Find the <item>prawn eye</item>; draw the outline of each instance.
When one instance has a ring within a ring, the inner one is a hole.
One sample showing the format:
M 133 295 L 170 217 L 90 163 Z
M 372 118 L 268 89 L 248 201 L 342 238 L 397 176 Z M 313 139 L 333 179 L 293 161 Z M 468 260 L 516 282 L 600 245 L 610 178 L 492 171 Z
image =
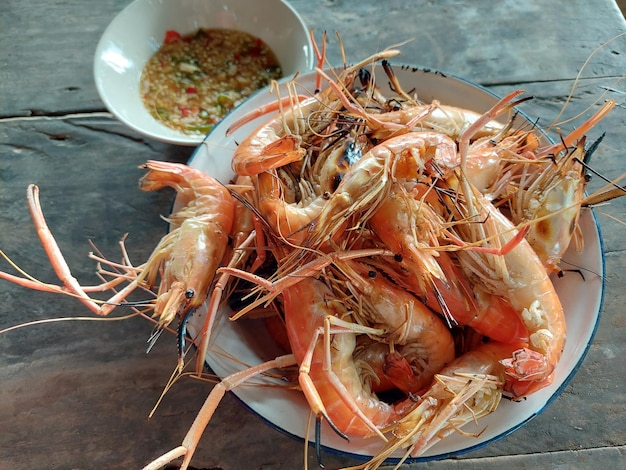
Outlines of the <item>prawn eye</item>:
M 376 278 L 377 276 L 377 272 L 372 270 L 368 271 L 368 277 L 371 278 Z
M 403 258 L 401 254 L 395 254 L 394 256 L 394 260 L 397 262 L 402 262 L 403 260 Z
M 195 295 L 195 291 L 192 289 L 187 289 L 185 293 L 185 297 L 188 299 L 192 299 Z

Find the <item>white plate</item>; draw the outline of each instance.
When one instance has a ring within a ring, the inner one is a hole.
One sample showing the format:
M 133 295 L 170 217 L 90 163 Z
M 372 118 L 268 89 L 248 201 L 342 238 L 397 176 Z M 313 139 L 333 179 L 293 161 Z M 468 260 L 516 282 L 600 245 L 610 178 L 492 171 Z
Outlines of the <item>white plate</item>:
M 97 46 L 94 59 L 94 78 L 99 95 L 106 106 L 118 119 L 132 129 L 148 137 L 169 143 L 196 146 L 205 138 L 200 135 L 188 135 L 165 126 L 148 112 L 141 99 L 139 83 L 144 66 L 149 59 L 160 47 L 167 30 L 175 30 L 183 34 L 189 34 L 200 28 L 218 28 L 237 29 L 261 38 L 273 50 L 282 66 L 284 77 L 312 69 L 314 58 L 312 43 L 307 28 L 299 14 L 284 0 L 265 0 L 261 2 L 251 2 L 247 0 L 135 0 L 116 16 L 104 32 Z
M 438 443 L 415 461 L 442 459 L 480 448 L 509 434 L 537 415 L 559 395 L 575 374 L 586 354 L 599 322 L 603 291 L 604 261 L 599 228 L 592 212 L 587 210 L 582 214 L 580 222 L 585 241 L 583 252 L 568 251 L 563 259 L 572 265 L 585 268 L 585 279 L 575 273 L 568 273 L 561 278 L 554 277 L 554 283 L 563 305 L 567 321 L 568 337 L 562 358 L 556 369 L 554 383 L 519 403 L 503 400 L 495 412 L 480 420 L 477 429 L 470 425 L 464 428 L 470 432 L 487 427 L 478 438 L 455 434 Z M 395 71 L 405 89 L 415 88 L 420 98 L 426 102 L 437 99 L 442 103 L 466 108 L 481 112 L 490 108 L 497 100 L 496 96 L 479 86 L 464 80 L 432 71 L 396 67 Z M 189 164 L 204 171 L 226 183 L 233 175 L 230 164 L 232 154 L 237 145 L 259 122 L 252 122 L 228 137 L 224 133 L 232 122 L 244 114 L 274 99 L 275 95 L 262 92 L 252 97 L 229 115 L 209 134 L 193 155 Z M 298 438 L 304 438 L 309 408 L 302 394 L 278 388 L 242 387 L 233 391 L 246 406 L 276 428 Z M 273 358 L 278 352 L 273 344 L 258 333 L 259 325 L 244 321 L 236 322 L 222 320 L 216 327 L 212 344 L 248 364 L 257 364 Z M 322 433 L 322 444 L 325 448 L 359 458 L 375 455 L 382 444 L 375 438 L 366 439 L 353 438 L 347 443 L 327 427 Z M 215 373 L 222 377 L 240 370 L 241 366 L 217 354 L 209 353 L 205 361 Z M 314 74 L 307 74 L 298 78 L 304 90 L 313 90 Z M 189 326 L 192 330 L 198 327 L 197 323 Z M 308 438 L 313 441 L 312 433 Z

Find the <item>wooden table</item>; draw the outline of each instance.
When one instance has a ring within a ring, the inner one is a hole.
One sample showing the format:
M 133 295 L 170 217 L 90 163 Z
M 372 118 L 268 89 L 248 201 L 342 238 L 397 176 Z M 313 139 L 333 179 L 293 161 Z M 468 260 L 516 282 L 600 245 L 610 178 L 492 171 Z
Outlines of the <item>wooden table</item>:
M 84 283 L 97 283 L 93 262 L 87 259 L 91 239 L 106 255 L 118 257 L 117 244 L 125 232 L 132 260 L 144 260 L 167 228 L 160 216 L 169 212 L 172 192 L 143 193 L 137 190 L 138 165 L 150 158 L 185 162 L 193 149 L 151 141 L 124 127 L 107 113 L 96 92 L 92 76 L 92 57 L 101 32 L 129 0 L 86 2 L 78 0 L 4 0 L 0 6 L 0 247 L 31 274 L 49 282 L 56 281 L 29 219 L 25 196 L 28 183 L 39 184 L 45 213 L 76 277 Z M 593 168 L 612 178 L 625 170 L 623 150 L 626 139 L 626 85 L 623 79 L 626 61 L 626 23 L 613 0 L 511 1 L 392 0 L 383 4 L 375 0 L 299 1 L 292 2 L 311 28 L 330 31 L 329 54 L 332 63 L 341 62 L 334 31 L 340 31 L 348 58 L 358 60 L 381 48 L 414 39 L 403 47 L 402 62 L 430 67 L 478 82 L 501 94 L 523 87 L 536 98 L 522 108 L 545 124 L 569 119 L 611 97 L 619 105 L 590 137 L 608 134 L 594 156 Z M 166 396 L 151 420 L 147 418 L 175 364 L 174 339 L 162 339 L 147 356 L 144 347 L 152 326 L 138 318 L 126 321 L 106 322 L 79 321 L 38 325 L 0 335 L 0 469 L 61 468 L 138 468 L 180 442 L 211 386 L 191 380 L 181 381 Z M 625 204 L 623 199 L 598 209 L 606 256 L 606 288 L 602 320 L 587 357 L 575 378 L 547 410 L 511 435 L 483 449 L 460 457 L 407 468 L 585 468 L 623 465 L 626 460 L 626 313 L 625 304 L 626 260 L 624 236 Z M 225 396 L 193 460 L 196 466 L 217 469 L 292 469 L 302 467 L 303 445 L 264 425 L 230 396 Z M 0 281 L 0 328 L 39 319 L 90 315 L 80 303 L 70 298 L 29 291 Z M 348 458 L 324 455 L 327 469 L 356 463 Z M 580 120 L 558 126 L 566 132 Z M 591 187 L 601 186 L 597 177 Z

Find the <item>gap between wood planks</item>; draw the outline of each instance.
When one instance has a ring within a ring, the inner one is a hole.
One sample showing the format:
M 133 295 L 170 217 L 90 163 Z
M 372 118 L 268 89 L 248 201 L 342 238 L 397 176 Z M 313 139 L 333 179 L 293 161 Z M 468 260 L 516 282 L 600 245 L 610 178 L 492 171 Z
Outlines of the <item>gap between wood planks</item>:
M 447 459 L 439 461 L 432 461 L 420 464 L 410 464 L 406 466 L 407 470 L 426 467 L 431 470 L 443 469 L 448 470 L 498 470 L 505 468 L 520 470 L 533 470 L 539 468 L 553 469 L 558 468 L 566 468 L 572 470 L 586 470 L 590 468 L 609 468 L 620 462 L 624 461 L 626 457 L 626 446 L 617 446 L 575 450 L 570 450 L 524 454 L 477 458 Z M 380 470 L 391 470 L 393 466 L 383 466 Z
M 113 114 L 105 111 L 98 110 L 93 112 L 64 113 L 54 114 L 56 113 L 44 114 L 35 114 L 28 116 L 22 116 L 0 117 L 0 123 L 7 122 L 25 121 L 44 120 L 60 120 L 82 118 L 104 117 L 114 119 Z

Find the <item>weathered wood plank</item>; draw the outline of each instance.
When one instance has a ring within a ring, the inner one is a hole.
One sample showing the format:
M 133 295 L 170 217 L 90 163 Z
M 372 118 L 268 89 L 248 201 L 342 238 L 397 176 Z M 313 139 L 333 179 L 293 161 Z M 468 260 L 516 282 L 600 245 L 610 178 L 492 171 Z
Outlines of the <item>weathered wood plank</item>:
M 11 431 L 0 433 L 0 468 L 137 468 L 179 443 L 210 389 L 210 384 L 185 380 L 172 389 L 152 420 L 147 418 L 176 364 L 176 340 L 166 334 L 147 356 L 144 349 L 153 326 L 142 318 L 115 322 L 69 322 L 29 327 L 0 336 L 0 426 Z M 149 158 L 186 162 L 192 149 L 144 141 L 110 118 L 93 118 L 19 120 L 1 125 L 0 198 L 3 210 L 0 219 L 0 246 L 28 272 L 47 282 L 57 282 L 31 224 L 25 198 L 26 185 L 37 182 L 41 189 L 41 201 L 50 226 L 78 280 L 95 285 L 95 263 L 87 259 L 90 238 L 111 258 L 120 259 L 117 243 L 126 232 L 131 259 L 138 263 L 145 260 L 167 228 L 160 216 L 169 214 L 173 192 L 141 193 L 136 184 L 142 172 L 136 167 Z M 222 432 L 207 434 L 206 446 L 198 452 L 198 462 L 205 461 L 224 469 L 241 469 L 242 456 L 268 468 L 297 469 L 302 463 L 302 444 L 274 431 L 228 395 L 211 425 Z M 35 292 L 31 292 L 0 280 L 0 329 L 26 321 L 56 317 L 92 315 L 74 299 Z M 336 468 L 351 461 L 327 456 L 326 463 Z M 0 270 L 9 268 L 2 260 Z
M 431 470 L 438 470 L 442 469 L 453 470 L 459 469 L 466 470 L 499 470 L 505 468 L 509 468 L 517 470 L 532 470 L 540 468 L 548 469 L 559 468 L 577 469 L 592 468 L 605 468 L 613 466 L 618 462 L 623 462 L 626 454 L 626 448 L 622 447 L 609 447 L 586 450 L 575 450 L 559 452 L 548 452 L 537 454 L 527 454 L 475 459 L 450 460 L 423 464 L 418 468 L 427 468 Z M 382 467 L 381 470 L 391 470 L 392 467 Z
M 459 1 L 393 0 L 385 3 L 384 15 L 377 0 L 343 1 L 325 1 L 323 9 L 315 2 L 297 0 L 292 2 L 307 24 L 320 35 L 323 29 L 329 32 L 329 58 L 334 65 L 342 62 L 334 32 L 341 33 L 348 60 L 360 59 L 382 48 L 413 40 L 402 47 L 403 54 L 396 62 L 433 68 L 487 85 L 509 84 L 570 79 L 574 77 L 585 61 L 599 45 L 626 31 L 626 25 L 613 0 L 553 2 L 531 1 L 523 2 L 490 0 L 481 2 Z M 0 117 L 91 111 L 103 109 L 92 78 L 92 59 L 100 36 L 108 24 L 122 8 L 128 4 L 128 0 L 110 0 L 99 2 L 98 9 L 83 1 L 8 0 L 0 5 Z M 593 56 L 582 74 L 587 77 L 617 77 L 623 75 L 626 38 L 620 38 Z M 585 18 L 584 28 L 579 18 Z
M 187 379 L 172 389 L 152 420 L 146 419 L 175 364 L 175 341 L 162 338 L 147 357 L 143 351 L 152 326 L 142 319 L 106 323 L 74 322 L 35 326 L 0 335 L 0 427 L 11 432 L 0 432 L 0 468 L 136 468 L 180 442 L 210 386 Z M 522 86 L 536 99 L 522 107 L 543 126 L 557 117 L 580 66 L 598 45 L 626 29 L 612 0 L 552 2 L 387 1 L 384 15 L 375 0 L 313 2 L 297 0 L 292 2 L 317 33 L 328 29 L 330 61 L 341 61 L 333 31 L 340 31 L 350 60 L 414 36 L 416 40 L 403 48 L 402 61 L 436 68 L 489 85 L 500 95 Z M 145 194 L 135 189 L 141 172 L 136 167 L 149 158 L 186 162 L 192 150 L 146 140 L 106 116 L 88 115 L 64 119 L 7 119 L 0 121 L 0 246 L 29 272 L 47 281 L 56 280 L 41 250 L 26 209 L 25 190 L 28 183 L 38 183 L 48 220 L 79 280 L 95 284 L 94 264 L 87 259 L 90 238 L 111 257 L 119 258 L 117 241 L 129 231 L 127 246 L 134 261 L 144 260 L 167 227 L 158 216 L 169 212 L 172 192 Z M 626 261 L 622 221 L 626 220 L 626 200 L 597 209 L 607 252 L 607 287 L 602 320 L 590 352 L 573 381 L 547 410 L 507 438 L 461 458 L 405 468 L 515 468 L 607 466 L 623 461 L 626 436 L 626 317 L 623 290 L 626 280 Z M 77 1 L 8 0 L 0 3 L 0 117 L 103 110 L 91 78 L 91 61 L 100 33 L 128 0 L 88 3 Z M 302 467 L 303 445 L 266 426 L 228 394 L 212 421 L 194 460 L 195 465 L 226 470 L 245 468 L 290 469 Z M 580 113 L 598 99 L 615 98 L 619 106 L 589 138 L 608 133 L 595 155 L 592 166 L 612 179 L 624 170 L 623 150 L 626 139 L 625 87 L 623 80 L 625 41 L 620 38 L 592 58 L 561 121 Z M 74 300 L 28 291 L 0 281 L 0 329 L 20 322 L 62 316 L 89 316 L 84 307 Z M 328 469 L 356 463 L 348 458 L 325 455 Z M 582 121 L 559 125 L 565 131 Z M 310 469 L 316 466 L 314 457 L 309 457 Z M 601 95 L 606 87 L 618 90 Z M 590 184 L 599 188 L 599 177 Z
M 145 356 L 144 345 L 151 328 L 144 320 L 135 320 L 105 324 L 80 322 L 32 327 L 3 335 L 0 357 L 3 373 L 1 421 L 17 430 L 2 439 L 0 460 L 16 468 L 37 467 L 51 461 L 60 466 L 107 466 L 113 462 L 127 468 L 138 466 L 179 441 L 208 391 L 205 385 L 187 381 L 174 388 L 153 420 L 145 420 L 174 364 L 174 342 L 160 341 L 157 350 Z M 29 182 L 41 184 L 42 202 L 51 226 L 79 279 L 95 283 L 93 263 L 86 259 L 91 238 L 109 255 L 117 257 L 117 242 L 124 232 L 129 232 L 128 247 L 134 260 L 143 260 L 166 228 L 157 214 L 168 214 L 171 192 L 148 194 L 132 191 L 141 172 L 135 168 L 148 157 L 185 162 L 191 150 L 143 140 L 109 118 L 15 120 L 3 123 L 0 168 L 0 198 L 3 208 L 0 229 L 2 248 L 29 271 L 50 282 L 55 279 L 40 249 L 26 210 L 24 191 Z M 608 219 L 602 219 L 603 226 L 616 225 L 608 231 L 607 288 L 604 316 L 588 358 L 564 394 L 542 414 L 507 438 L 461 458 L 477 458 L 624 445 L 626 400 L 623 390 L 626 367 L 622 359 L 626 346 L 622 288 L 626 275 L 622 227 Z M 240 468 L 242 457 L 276 469 L 289 469 L 301 466 L 302 445 L 270 429 L 232 399 L 227 397 L 206 434 L 195 464 L 230 469 Z M 3 283 L 0 293 L 0 305 L 4 305 L 0 327 L 23 321 L 61 316 L 87 316 L 87 311 L 75 301 L 31 292 Z M 614 114 L 603 125 L 609 136 L 599 151 L 601 172 L 619 169 L 617 144 L 624 138 L 623 114 Z M 542 90 L 529 114 L 553 117 L 567 90 Z M 625 218 L 623 200 L 604 209 L 617 217 Z M 355 462 L 326 455 L 327 466 L 334 468 Z M 61 388 L 64 398 L 49 403 L 49 390 Z M 244 429 L 228 435 L 229 423 L 245 423 Z M 102 432 L 115 429 L 132 434 L 132 446 L 127 437 Z M 572 115 L 583 109 L 583 102 L 572 103 Z M 79 449 L 88 449 L 89 462 L 82 461 Z M 120 404 L 120 411 L 110 412 L 111 399 Z M 29 448 L 28 461 L 21 451 Z

